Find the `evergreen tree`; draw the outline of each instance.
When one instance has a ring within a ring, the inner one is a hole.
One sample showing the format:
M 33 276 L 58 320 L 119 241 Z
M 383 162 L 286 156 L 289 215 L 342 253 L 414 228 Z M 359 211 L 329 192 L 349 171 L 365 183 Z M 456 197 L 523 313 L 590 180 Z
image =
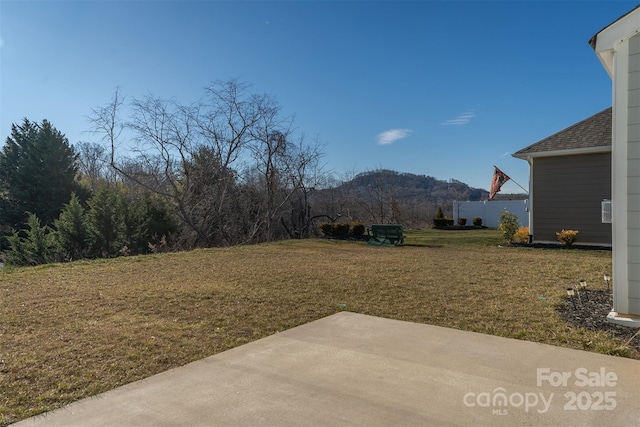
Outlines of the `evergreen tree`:
M 13 234 L 7 238 L 10 244 L 11 248 L 6 254 L 6 259 L 9 264 L 22 266 L 37 265 L 55 261 L 58 252 L 58 248 L 55 234 L 51 228 L 45 225 L 41 225 L 40 221 L 35 214 L 30 214 L 26 223 L 27 228 Z
M 175 218 L 171 213 L 167 202 L 162 198 L 156 195 L 147 194 L 142 201 L 143 205 L 143 214 L 139 230 L 139 237 L 138 237 L 140 252 L 143 253 L 150 251 L 149 245 L 159 245 L 164 239 L 165 243 L 177 230 L 177 223 Z
M 54 220 L 58 217 L 65 203 L 69 201 L 72 192 L 79 189 L 75 179 L 77 171 L 76 161 L 77 155 L 65 136 L 45 120 L 40 124 L 32 122 L 25 118 L 21 126 L 12 124 L 11 136 L 8 137 L 0 155 L 0 222 L 15 228 L 27 221 L 28 212 L 34 213 L 45 225 L 52 225 Z
M 118 191 L 105 186 L 98 190 L 92 198 L 88 201 L 89 206 L 88 217 L 94 240 L 94 248 L 97 256 L 106 257 L 111 257 L 116 256 L 125 243 L 125 234 L 124 213 L 122 209 L 122 198 Z
M 140 225 L 143 219 L 144 212 L 142 204 L 137 199 L 133 199 L 130 203 L 124 196 L 124 194 L 120 194 L 119 203 L 119 208 L 123 222 L 124 239 L 123 243 L 126 248 L 123 253 L 126 255 L 135 255 L 139 253 L 138 248 L 138 242 L 140 231 Z
M 165 242 L 168 237 L 175 232 L 177 227 L 165 200 L 159 196 L 147 193 L 142 196 L 134 197 L 121 189 L 118 193 L 119 209 L 123 223 L 123 243 L 127 248 L 125 252 L 132 255 L 147 253 L 151 252 L 150 246 L 157 246 L 165 237 Z
M 92 239 L 92 235 L 89 223 L 84 209 L 80 203 L 79 199 L 75 193 L 72 193 L 71 200 L 64 208 L 59 218 L 54 222 L 57 233 L 60 248 L 64 255 L 65 259 L 75 260 L 83 258 L 87 256 L 91 247 Z

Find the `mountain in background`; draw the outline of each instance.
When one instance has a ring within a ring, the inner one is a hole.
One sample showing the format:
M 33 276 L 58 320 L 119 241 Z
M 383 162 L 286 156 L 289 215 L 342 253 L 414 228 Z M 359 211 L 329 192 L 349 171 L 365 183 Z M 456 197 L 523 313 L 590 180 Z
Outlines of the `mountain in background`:
M 418 197 L 427 200 L 436 201 L 444 199 L 466 200 L 473 201 L 480 200 L 488 198 L 489 193 L 485 190 L 471 187 L 460 181 L 453 179 L 446 181 L 437 179 L 433 177 L 424 175 L 417 175 L 409 173 L 404 173 L 388 170 L 379 170 L 375 171 L 362 173 L 356 176 L 348 185 L 355 186 L 363 190 L 367 188 L 374 187 L 383 183 L 395 192 L 396 196 L 400 198 L 413 198 Z
M 388 170 L 377 170 L 358 174 L 352 179 L 326 189 L 314 191 L 312 198 L 315 212 L 327 212 L 328 217 L 339 215 L 342 221 L 360 221 L 366 224 L 377 223 L 399 223 L 409 227 L 423 227 L 430 226 L 438 208 L 442 208 L 445 215 L 452 218 L 453 201 L 469 201 L 488 200 L 489 192 L 483 189 L 474 188 L 456 179 L 440 180 L 430 176 L 399 172 Z M 527 194 L 497 194 L 496 199 L 510 199 L 519 200 L 528 198 Z

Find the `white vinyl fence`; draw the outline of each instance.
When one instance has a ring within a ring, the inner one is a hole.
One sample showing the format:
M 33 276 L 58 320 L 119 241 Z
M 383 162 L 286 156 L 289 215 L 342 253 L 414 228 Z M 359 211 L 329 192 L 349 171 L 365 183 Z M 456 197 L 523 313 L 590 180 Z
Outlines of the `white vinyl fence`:
M 472 225 L 473 218 L 478 217 L 482 217 L 482 225 L 491 228 L 497 228 L 499 224 L 499 214 L 505 209 L 513 214 L 517 215 L 520 226 L 529 226 L 529 213 L 528 200 L 490 200 L 485 201 L 453 201 L 453 214 L 454 224 L 456 224 L 459 217 L 467 217 L 467 225 Z

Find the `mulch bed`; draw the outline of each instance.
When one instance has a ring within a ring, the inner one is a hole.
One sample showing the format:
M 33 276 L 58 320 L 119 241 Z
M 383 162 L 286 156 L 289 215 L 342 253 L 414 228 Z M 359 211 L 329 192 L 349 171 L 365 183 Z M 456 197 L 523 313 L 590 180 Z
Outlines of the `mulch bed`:
M 596 250 L 603 251 L 607 251 L 612 252 L 612 246 L 594 245 L 585 245 L 575 244 L 568 246 L 557 243 L 524 243 L 514 242 L 511 246 L 521 247 L 538 248 L 545 249 L 568 250 L 583 250 L 592 251 Z
M 576 308 L 575 309 L 570 297 L 567 297 L 563 304 L 557 308 L 557 312 L 570 324 L 590 330 L 599 330 L 604 331 L 611 335 L 623 339 L 631 347 L 640 352 L 640 328 L 632 328 L 611 323 L 605 320 L 613 305 L 612 291 L 599 289 L 597 290 L 587 290 L 588 301 L 583 292 L 580 293 L 580 301 L 577 295 L 573 296 Z
M 453 225 L 449 226 L 433 226 L 434 229 L 443 230 L 452 230 L 456 231 L 465 230 L 475 230 L 484 229 L 488 228 L 484 226 L 464 225 L 466 226 L 456 225 Z

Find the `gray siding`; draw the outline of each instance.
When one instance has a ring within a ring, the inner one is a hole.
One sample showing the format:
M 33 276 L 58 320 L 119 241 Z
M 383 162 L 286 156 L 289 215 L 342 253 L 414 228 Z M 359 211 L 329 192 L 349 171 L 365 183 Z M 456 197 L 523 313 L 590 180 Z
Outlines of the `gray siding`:
M 533 237 L 534 241 L 550 241 L 557 242 L 556 233 L 564 229 L 579 230 L 577 243 L 611 245 L 612 239 L 611 224 L 602 224 L 601 219 L 601 199 L 611 199 L 611 153 L 596 153 L 570 156 L 548 157 L 536 157 L 533 162 L 533 194 L 532 207 Z
M 628 197 L 627 213 L 628 253 L 628 284 L 629 312 L 640 313 L 640 34 L 630 38 L 629 45 L 628 117 L 627 165 L 628 181 L 627 193 Z

